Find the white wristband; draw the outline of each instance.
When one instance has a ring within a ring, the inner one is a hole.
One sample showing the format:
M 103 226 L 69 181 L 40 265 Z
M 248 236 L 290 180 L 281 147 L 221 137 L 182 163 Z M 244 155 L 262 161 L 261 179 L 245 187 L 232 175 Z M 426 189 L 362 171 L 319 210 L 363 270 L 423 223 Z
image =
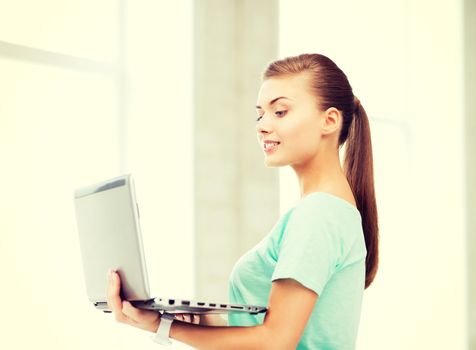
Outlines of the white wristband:
M 172 343 L 169 338 L 170 330 L 172 323 L 175 318 L 174 314 L 170 314 L 165 312 L 161 315 L 160 323 L 158 329 L 156 333 L 152 338 L 153 341 L 159 344 L 164 345 L 171 345 Z

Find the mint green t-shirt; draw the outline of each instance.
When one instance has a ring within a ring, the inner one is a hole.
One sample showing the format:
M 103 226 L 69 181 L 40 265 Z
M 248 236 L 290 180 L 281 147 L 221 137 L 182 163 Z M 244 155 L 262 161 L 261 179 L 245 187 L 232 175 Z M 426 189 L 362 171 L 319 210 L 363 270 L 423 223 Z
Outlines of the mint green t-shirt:
M 338 197 L 322 192 L 314 192 L 301 199 L 296 205 L 282 216 L 264 239 L 239 259 L 232 271 L 229 283 L 229 297 L 231 303 L 259 305 L 267 305 L 272 281 L 285 278 L 292 278 L 308 288 L 316 292 L 319 296 L 297 348 L 301 350 L 346 350 L 355 348 L 365 281 L 365 268 L 366 248 L 363 233 L 360 213 L 353 205 Z M 228 316 L 230 326 L 252 326 L 264 323 L 264 314 L 255 315 L 234 313 Z

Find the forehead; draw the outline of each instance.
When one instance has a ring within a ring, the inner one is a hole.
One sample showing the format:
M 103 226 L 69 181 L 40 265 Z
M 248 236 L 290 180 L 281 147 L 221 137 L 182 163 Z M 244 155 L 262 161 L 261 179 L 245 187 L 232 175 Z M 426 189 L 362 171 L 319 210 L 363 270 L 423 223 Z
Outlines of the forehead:
M 278 77 L 267 78 L 262 84 L 258 94 L 257 105 L 263 106 L 269 104 L 269 102 L 278 97 L 283 96 L 293 100 L 301 100 L 315 97 L 311 94 L 310 85 L 310 78 L 308 74 L 303 73 L 299 74 L 289 75 Z

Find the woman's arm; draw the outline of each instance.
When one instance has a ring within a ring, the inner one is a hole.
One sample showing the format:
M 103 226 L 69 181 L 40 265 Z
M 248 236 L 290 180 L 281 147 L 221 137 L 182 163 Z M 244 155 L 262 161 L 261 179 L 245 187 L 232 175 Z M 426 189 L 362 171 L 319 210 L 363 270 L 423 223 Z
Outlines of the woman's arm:
M 262 325 L 247 327 L 210 327 L 175 321 L 171 326 L 170 337 L 198 349 L 218 349 L 222 350 L 233 349 L 287 350 L 296 348 L 318 297 L 316 293 L 292 279 L 281 279 L 273 282 L 269 298 L 268 310 Z M 120 300 L 120 282 L 119 277 L 116 273 L 112 273 L 108 289 L 108 304 L 118 321 L 155 333 L 160 323 L 160 317 L 157 312 L 134 308 L 129 302 Z
M 222 315 L 218 314 L 203 314 L 199 316 L 200 318 L 200 325 L 211 326 L 228 326 L 228 321 Z
M 179 313 L 174 314 L 176 320 L 183 321 L 189 323 L 197 324 L 207 326 L 228 326 L 228 321 L 220 314 L 201 314 Z

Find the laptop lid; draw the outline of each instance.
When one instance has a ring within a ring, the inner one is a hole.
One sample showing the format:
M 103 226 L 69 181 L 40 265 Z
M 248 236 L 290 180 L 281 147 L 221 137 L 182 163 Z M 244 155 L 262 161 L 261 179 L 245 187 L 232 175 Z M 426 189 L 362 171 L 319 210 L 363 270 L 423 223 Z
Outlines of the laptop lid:
M 121 291 L 123 299 L 132 300 L 146 300 L 150 299 L 148 280 L 141 238 L 137 207 L 132 176 L 128 174 L 76 190 L 74 200 L 85 282 L 88 297 L 91 302 L 104 302 L 106 298 L 107 275 L 108 269 L 115 269 L 121 276 Z

